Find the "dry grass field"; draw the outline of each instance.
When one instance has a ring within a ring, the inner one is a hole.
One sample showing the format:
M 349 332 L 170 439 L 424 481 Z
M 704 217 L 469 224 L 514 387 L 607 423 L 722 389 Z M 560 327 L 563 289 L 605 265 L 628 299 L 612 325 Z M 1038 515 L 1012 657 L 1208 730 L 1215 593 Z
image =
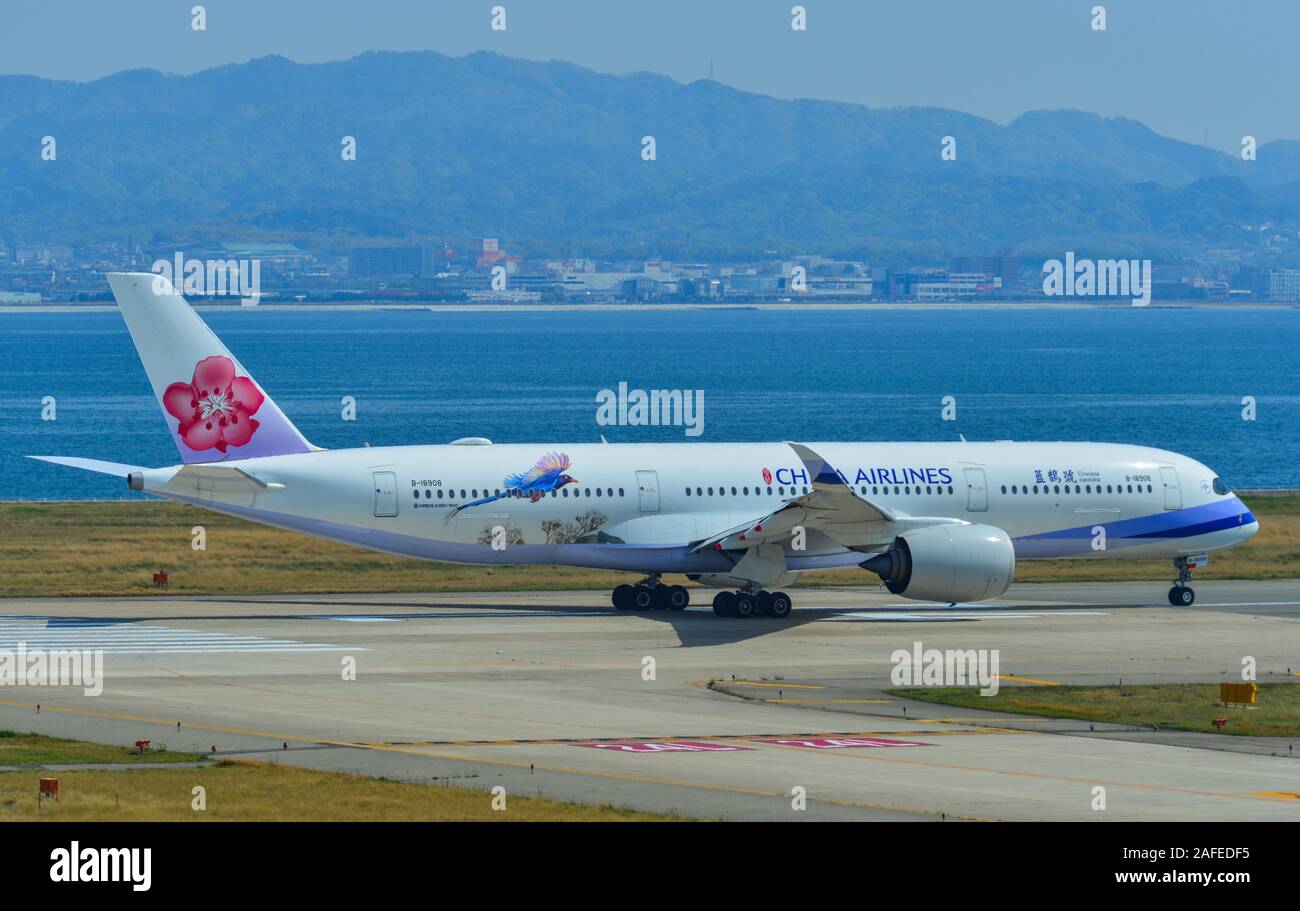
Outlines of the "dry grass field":
M 144 753 L 133 747 L 102 744 L 0 730 L 0 766 L 107 763 L 128 764 L 171 762 L 192 762 L 204 758 L 198 755 L 168 751 L 152 745 Z
M 581 805 L 507 792 L 504 810 L 493 810 L 491 793 L 436 783 L 401 782 L 259 762 L 224 760 L 205 767 L 167 768 L 131 768 L 136 759 L 150 762 L 196 760 L 202 757 L 154 752 L 133 758 L 129 748 L 0 731 L 0 765 L 84 763 L 126 763 L 113 770 L 42 771 L 37 768 L 0 772 L 0 822 L 41 820 L 50 821 L 505 821 L 596 822 L 677 820 L 682 817 L 656 815 L 604 805 Z M 60 785 L 59 800 L 37 799 L 39 777 L 58 777 Z M 206 809 L 197 810 L 193 807 L 195 787 L 203 787 Z
M 635 581 L 635 575 L 562 567 L 479 567 L 435 563 L 385 555 L 254 524 L 165 500 L 81 503 L 0 503 L 0 596 L 115 596 L 160 594 L 152 585 L 152 572 L 164 567 L 170 575 L 170 594 L 229 594 L 407 592 L 608 589 L 623 581 Z M 1214 556 L 1210 567 L 1197 571 L 1197 579 L 1300 578 L 1300 498 L 1261 498 L 1248 503 L 1262 522 L 1261 532 L 1245 546 Z M 1025 561 L 1016 567 L 1018 581 L 1171 580 L 1168 561 L 1060 561 Z M 874 576 L 857 569 L 805 574 L 800 585 L 859 586 L 876 584 Z M 206 550 L 192 549 L 192 527 L 202 525 L 206 531 Z
M 1293 737 L 1300 734 L 1300 682 L 1290 683 L 1260 683 L 1255 707 L 1219 705 L 1219 684 L 1167 684 L 1108 686 L 1001 687 L 994 696 L 981 697 L 977 688 L 896 689 L 890 693 L 924 701 L 1001 712 L 1076 719 L 1223 734 Z M 1214 719 L 1228 719 L 1221 729 L 1214 728 Z

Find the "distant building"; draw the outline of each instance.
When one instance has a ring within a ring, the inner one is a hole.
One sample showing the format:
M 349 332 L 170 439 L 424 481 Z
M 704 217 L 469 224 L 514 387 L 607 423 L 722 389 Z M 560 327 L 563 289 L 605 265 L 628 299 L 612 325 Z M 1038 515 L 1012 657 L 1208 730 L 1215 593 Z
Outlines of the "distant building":
M 508 273 L 515 272 L 524 259 L 520 256 L 511 256 L 501 249 L 497 238 L 482 238 L 481 243 L 481 251 L 475 260 L 478 268 L 489 268 L 499 265 L 504 266 Z
M 273 264 L 283 268 L 299 268 L 312 260 L 311 254 L 290 243 L 260 243 L 228 242 L 222 244 L 221 254 L 228 258 L 255 259 L 266 264 Z
M 431 277 L 437 274 L 439 264 L 435 256 L 435 248 L 425 245 L 355 247 L 350 251 L 349 274 L 355 277 Z
M 678 285 L 671 264 L 658 261 L 644 262 L 641 271 L 620 270 L 616 271 L 589 271 L 565 272 L 558 275 L 556 281 L 557 290 L 569 297 L 575 297 L 591 300 L 611 300 L 620 299 L 643 300 L 657 299 L 677 293 Z
M 685 278 L 678 281 L 679 294 L 686 300 L 701 300 L 708 301 L 721 299 L 724 292 L 722 280 L 705 277 Z
M 1004 255 L 1002 256 L 981 256 L 953 258 L 950 263 L 950 274 L 982 274 L 1001 279 L 1000 287 L 1014 287 L 1020 285 L 1021 271 L 1019 257 Z
M 1256 274 L 1254 290 L 1256 299 L 1280 302 L 1300 302 L 1300 269 L 1275 269 L 1273 270 L 1262 270 Z
M 467 299 L 472 303 L 499 304 L 535 303 L 541 302 L 541 293 L 537 291 L 517 290 L 503 290 L 499 291 L 487 290 L 475 290 L 466 292 Z

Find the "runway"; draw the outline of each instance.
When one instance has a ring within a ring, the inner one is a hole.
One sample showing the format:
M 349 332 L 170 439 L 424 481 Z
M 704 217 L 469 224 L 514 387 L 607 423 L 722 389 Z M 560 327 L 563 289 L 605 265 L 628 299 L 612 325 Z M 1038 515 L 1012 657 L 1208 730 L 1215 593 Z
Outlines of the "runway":
M 107 599 L 0 600 L 0 648 L 102 648 L 107 682 L 98 698 L 71 687 L 0 687 L 0 728 L 126 744 L 145 737 L 172 749 L 264 758 L 307 766 L 548 796 L 724 819 L 1300 820 L 1300 766 L 1285 742 L 1096 726 L 906 703 L 885 694 L 895 648 L 999 649 L 1003 685 L 1237 680 L 1243 655 L 1257 659 L 1260 681 L 1290 680 L 1300 671 L 1300 582 L 1198 582 L 1195 608 L 1170 608 L 1161 583 L 1017 584 L 998 602 L 952 607 L 909 603 L 876 589 L 793 589 L 796 608 L 789 621 L 720 619 L 704 606 L 677 613 L 619 614 L 600 592 Z M 1094 809 L 1096 787 L 1105 788 L 1105 810 Z M 807 808 L 793 807 L 801 788 Z

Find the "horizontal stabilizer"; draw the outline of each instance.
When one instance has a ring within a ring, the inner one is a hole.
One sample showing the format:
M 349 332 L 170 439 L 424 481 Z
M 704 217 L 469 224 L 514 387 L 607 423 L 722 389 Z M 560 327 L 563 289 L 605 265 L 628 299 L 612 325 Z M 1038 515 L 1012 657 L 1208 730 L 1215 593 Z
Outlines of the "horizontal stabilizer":
M 78 457 L 42 456 L 33 455 L 28 458 L 65 466 L 124 478 L 133 472 L 143 471 L 143 467 Z

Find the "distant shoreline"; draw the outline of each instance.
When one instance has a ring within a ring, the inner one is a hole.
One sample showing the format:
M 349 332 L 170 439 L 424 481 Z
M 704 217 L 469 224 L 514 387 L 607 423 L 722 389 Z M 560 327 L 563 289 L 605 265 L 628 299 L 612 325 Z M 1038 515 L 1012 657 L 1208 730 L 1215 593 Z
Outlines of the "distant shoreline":
M 1126 302 L 1082 302 L 1076 299 L 1066 302 L 1022 301 L 952 302 L 851 302 L 837 303 L 820 301 L 803 303 L 775 302 L 681 303 L 529 304 L 404 303 L 396 302 L 302 303 L 264 303 L 249 307 L 232 304 L 196 304 L 195 309 L 201 312 L 239 311 L 308 312 L 426 311 L 441 313 L 464 312 L 623 312 L 756 310 L 771 311 L 984 310 L 1068 311 L 1081 310 L 1186 309 L 1221 310 L 1277 310 L 1298 309 L 1296 304 L 1281 302 L 1236 303 L 1217 301 L 1152 301 L 1149 305 L 1138 307 Z M 114 312 L 118 308 L 112 303 L 49 303 L 27 305 L 15 304 L 0 305 L 0 314 Z

